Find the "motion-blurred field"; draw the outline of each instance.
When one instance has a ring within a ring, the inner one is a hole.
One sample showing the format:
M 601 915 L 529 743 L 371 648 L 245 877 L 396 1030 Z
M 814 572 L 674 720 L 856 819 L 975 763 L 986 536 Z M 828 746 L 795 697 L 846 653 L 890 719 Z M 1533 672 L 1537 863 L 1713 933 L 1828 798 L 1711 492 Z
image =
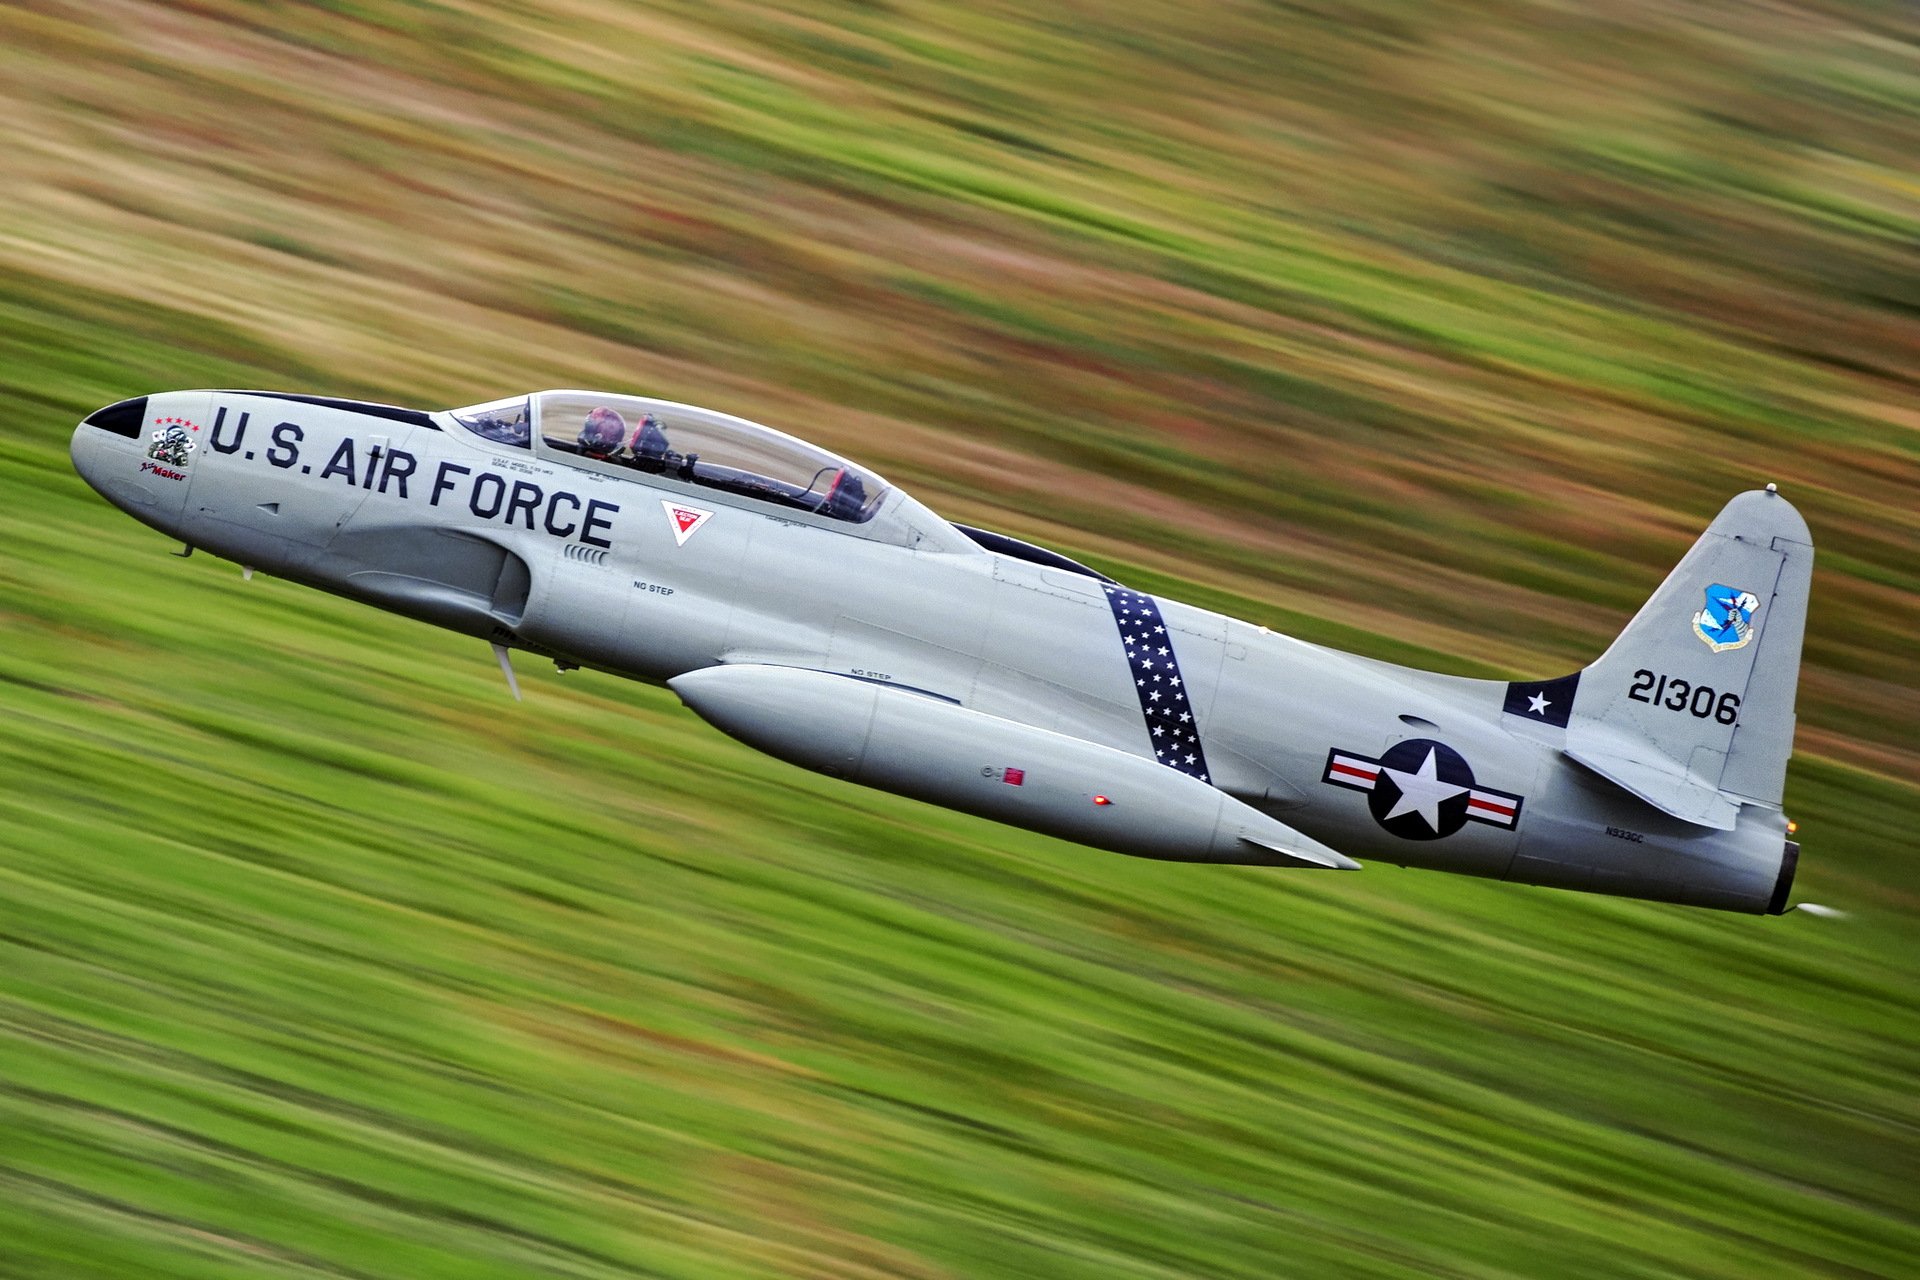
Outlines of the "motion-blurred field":
M 1915 1275 L 1920 1239 L 1915 823 L 1920 814 L 1920 387 L 1920 25 L 1907 5 L 1447 6 L 812 4 L 38 2 L 0 6 L 0 537 L 0 1277 L 1062 1277 Z M 552 384 L 630 387 L 749 414 L 849 451 L 952 515 L 1060 545 L 1133 583 L 1380 656 L 1475 673 L 1557 674 L 1594 656 L 1728 494 L 1773 478 L 1801 505 L 1821 546 L 1790 801 L 1806 846 L 1800 896 L 1851 910 L 1848 922 L 1732 918 L 1377 868 L 1346 877 L 1158 866 L 1080 850 L 817 779 L 734 748 L 652 688 L 533 672 L 517 706 L 477 646 L 169 549 L 85 491 L 65 460 L 72 422 L 121 395 L 188 385 L 280 386 L 444 406 Z

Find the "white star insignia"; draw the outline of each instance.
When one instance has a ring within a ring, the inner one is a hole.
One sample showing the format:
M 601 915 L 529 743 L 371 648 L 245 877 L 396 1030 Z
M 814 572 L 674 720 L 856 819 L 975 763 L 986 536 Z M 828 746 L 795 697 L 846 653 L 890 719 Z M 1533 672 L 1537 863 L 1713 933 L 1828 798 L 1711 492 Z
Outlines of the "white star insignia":
M 1440 827 L 1439 805 L 1467 791 L 1467 787 L 1445 782 L 1437 778 L 1437 752 L 1430 748 L 1424 762 L 1413 772 L 1390 769 L 1381 770 L 1394 782 L 1399 791 L 1399 798 L 1385 817 L 1389 820 L 1410 813 L 1417 813 L 1430 829 L 1437 832 Z
M 1537 693 L 1529 697 L 1529 712 L 1545 716 L 1547 708 L 1553 704 L 1541 693 Z

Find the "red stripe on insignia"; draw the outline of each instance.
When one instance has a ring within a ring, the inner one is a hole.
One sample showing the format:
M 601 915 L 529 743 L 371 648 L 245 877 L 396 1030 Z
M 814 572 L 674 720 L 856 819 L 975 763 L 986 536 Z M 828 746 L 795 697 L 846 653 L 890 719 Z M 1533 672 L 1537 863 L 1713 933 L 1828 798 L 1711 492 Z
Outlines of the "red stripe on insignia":
M 1501 801 L 1490 798 L 1482 798 L 1476 795 L 1470 801 L 1470 807 L 1487 810 L 1499 813 L 1505 816 L 1512 816 L 1517 810 L 1517 806 Z
M 1329 765 L 1329 772 L 1345 774 L 1370 781 L 1378 780 L 1378 768 L 1364 768 L 1336 761 Z

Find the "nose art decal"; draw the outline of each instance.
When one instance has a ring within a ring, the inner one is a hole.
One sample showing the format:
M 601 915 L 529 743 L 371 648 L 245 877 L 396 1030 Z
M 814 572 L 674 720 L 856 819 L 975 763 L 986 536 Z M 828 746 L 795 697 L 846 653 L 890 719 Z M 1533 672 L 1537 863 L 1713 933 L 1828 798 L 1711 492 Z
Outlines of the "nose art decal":
M 1207 782 L 1211 782 L 1195 721 L 1169 633 L 1153 598 L 1109 583 L 1103 587 L 1125 648 L 1144 719 L 1159 763 Z
M 141 468 L 143 472 L 156 474 L 168 479 L 185 479 L 184 471 L 198 445 L 191 435 L 200 431 L 199 425 L 186 418 L 174 417 L 160 417 L 155 420 L 155 429 L 150 433 L 146 459 Z

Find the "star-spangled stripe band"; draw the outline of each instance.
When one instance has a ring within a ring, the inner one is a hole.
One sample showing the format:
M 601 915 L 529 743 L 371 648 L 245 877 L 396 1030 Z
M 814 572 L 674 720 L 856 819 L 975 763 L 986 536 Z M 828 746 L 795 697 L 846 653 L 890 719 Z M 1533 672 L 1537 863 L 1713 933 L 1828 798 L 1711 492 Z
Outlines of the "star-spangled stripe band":
M 1209 783 L 1210 777 L 1195 720 L 1169 632 L 1153 598 L 1111 583 L 1103 587 L 1124 647 L 1144 719 L 1158 762 Z

